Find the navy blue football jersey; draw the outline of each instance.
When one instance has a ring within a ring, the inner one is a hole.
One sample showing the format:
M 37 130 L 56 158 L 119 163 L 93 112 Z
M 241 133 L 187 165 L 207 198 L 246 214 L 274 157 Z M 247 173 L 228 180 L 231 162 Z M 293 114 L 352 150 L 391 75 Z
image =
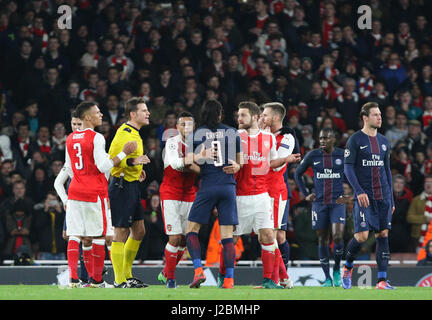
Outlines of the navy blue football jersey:
M 348 139 L 344 156 L 344 161 L 345 167 L 348 163 L 353 166 L 354 173 L 358 181 L 360 190 L 356 190 L 356 186 L 353 185 L 356 197 L 360 193 L 366 193 L 370 199 L 376 200 L 391 199 L 393 198 L 392 192 L 391 179 L 388 175 L 390 171 L 390 146 L 388 141 L 385 136 L 379 133 L 375 136 L 370 136 L 359 130 Z
M 313 171 L 314 188 L 314 192 L 316 196 L 315 202 L 320 202 L 326 204 L 334 203 L 343 194 L 344 170 L 344 150 L 340 148 L 335 148 L 331 154 L 326 154 L 320 149 L 316 149 L 309 151 L 296 169 L 295 178 L 301 192 L 306 196 L 308 195 L 302 179 L 301 178 L 308 167 L 312 167 Z

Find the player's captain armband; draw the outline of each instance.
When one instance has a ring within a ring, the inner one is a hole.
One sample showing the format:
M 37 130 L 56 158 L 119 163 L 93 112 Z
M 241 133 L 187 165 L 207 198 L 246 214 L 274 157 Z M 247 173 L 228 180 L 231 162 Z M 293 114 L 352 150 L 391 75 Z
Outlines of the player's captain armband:
M 280 145 L 278 149 L 278 156 L 281 157 L 285 157 L 292 154 L 293 151 L 295 146 L 295 140 L 293 135 L 291 134 L 284 134 L 284 135 L 280 143 Z
M 120 159 L 118 160 L 122 161 L 126 156 L 126 155 L 123 151 L 121 152 L 116 156 Z

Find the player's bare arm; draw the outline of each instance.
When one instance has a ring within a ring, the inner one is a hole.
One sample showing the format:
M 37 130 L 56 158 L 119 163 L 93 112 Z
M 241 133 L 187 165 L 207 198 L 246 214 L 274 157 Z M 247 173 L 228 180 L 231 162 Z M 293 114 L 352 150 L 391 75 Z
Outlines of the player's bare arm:
M 276 159 L 270 161 L 270 166 L 273 168 L 277 168 L 285 164 L 286 163 L 295 163 L 300 161 L 301 159 L 301 154 L 297 153 L 296 154 L 292 154 L 285 157 L 280 158 Z

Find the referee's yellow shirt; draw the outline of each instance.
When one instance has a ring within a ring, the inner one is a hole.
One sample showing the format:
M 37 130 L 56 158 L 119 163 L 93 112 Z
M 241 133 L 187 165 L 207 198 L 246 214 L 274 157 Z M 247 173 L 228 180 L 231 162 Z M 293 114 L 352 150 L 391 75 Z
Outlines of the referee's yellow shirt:
M 112 142 L 110 146 L 109 153 L 111 159 L 121 152 L 125 144 L 130 141 L 137 141 L 137 149 L 122 160 L 120 166 L 111 168 L 111 175 L 115 177 L 120 177 L 120 173 L 124 173 L 124 179 L 129 182 L 139 180 L 142 171 L 143 165 L 128 166 L 127 161 L 128 158 L 135 158 L 139 156 L 143 155 L 143 142 L 139 134 L 139 130 L 136 128 L 124 122 L 118 129 Z

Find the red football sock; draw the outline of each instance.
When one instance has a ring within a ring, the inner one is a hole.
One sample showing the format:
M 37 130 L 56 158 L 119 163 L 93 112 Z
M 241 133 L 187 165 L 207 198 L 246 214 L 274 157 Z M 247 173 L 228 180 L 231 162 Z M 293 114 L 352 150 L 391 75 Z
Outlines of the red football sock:
M 69 239 L 67 249 L 67 254 L 68 266 L 70 278 L 77 279 L 79 279 L 78 275 L 78 271 L 79 249 L 79 245 L 80 241 L 79 238 L 76 238 L 71 236 Z
M 277 284 L 279 281 L 279 267 L 281 259 L 281 254 L 279 248 L 276 248 L 275 251 L 275 259 L 272 276 L 272 280 Z
M 93 247 L 92 251 L 93 255 L 93 279 L 97 282 L 101 282 L 102 280 L 102 274 L 104 266 L 105 254 L 105 245 L 104 240 L 96 239 L 98 240 L 93 240 L 92 247 Z
M 282 256 L 280 256 L 279 269 L 279 278 L 282 279 L 288 279 L 289 277 L 287 273 L 287 271 L 284 263 L 283 260 Z
M 178 264 L 181 260 L 184 254 L 186 248 L 184 247 L 178 247 L 177 258 L 176 264 Z
M 88 247 L 84 247 L 83 245 L 82 251 L 83 255 L 83 259 L 85 266 L 86 269 L 89 276 L 90 277 L 88 278 L 93 277 L 93 261 L 92 246 Z
M 166 260 L 165 269 L 165 276 L 169 279 L 175 279 L 175 271 L 177 263 L 178 251 L 177 247 L 172 246 L 171 244 L 167 243 L 166 247 L 165 248 L 165 262 Z
M 224 276 L 226 272 L 224 260 L 224 257 L 221 249 L 220 255 L 219 272 L 220 274 Z
M 263 277 L 266 278 L 270 279 L 272 278 L 273 270 L 275 262 L 275 253 L 273 245 L 273 243 L 267 244 L 262 244 L 261 258 L 263 266 Z

